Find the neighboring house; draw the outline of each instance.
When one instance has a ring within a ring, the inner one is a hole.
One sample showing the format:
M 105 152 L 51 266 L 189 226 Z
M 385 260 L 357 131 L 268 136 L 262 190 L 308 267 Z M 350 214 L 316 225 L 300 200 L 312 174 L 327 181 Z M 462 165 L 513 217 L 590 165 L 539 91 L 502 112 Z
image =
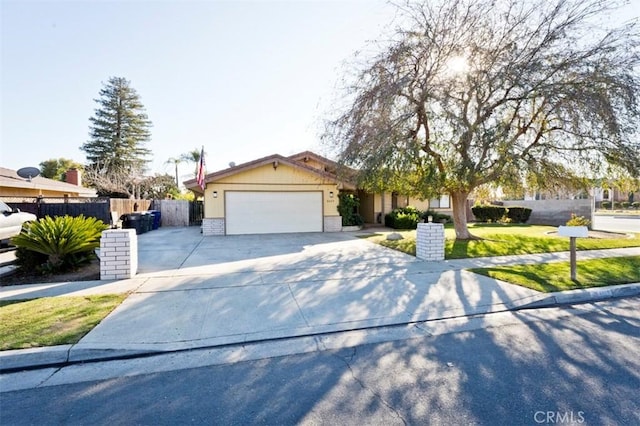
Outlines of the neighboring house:
M 72 169 L 67 172 L 67 182 L 63 182 L 38 176 L 30 179 L 26 179 L 19 176 L 16 171 L 9 169 L 0 167 L 0 196 L 6 197 L 27 198 L 33 198 L 41 196 L 46 197 L 96 197 L 96 192 L 94 189 L 86 188 L 81 185 L 81 176 L 78 170 Z
M 380 223 L 384 215 L 396 207 L 402 207 L 410 204 L 420 209 L 427 209 L 428 203 L 388 193 L 372 194 L 359 190 L 353 182 L 354 171 L 340 166 L 335 162 L 308 151 L 286 157 L 276 154 L 205 175 L 205 191 L 198 186 L 195 179 L 184 182 L 187 188 L 204 196 L 203 235 L 261 234 L 295 232 L 339 232 L 342 228 L 342 220 L 337 210 L 339 192 L 350 192 L 356 194 L 360 200 L 360 213 L 366 223 Z

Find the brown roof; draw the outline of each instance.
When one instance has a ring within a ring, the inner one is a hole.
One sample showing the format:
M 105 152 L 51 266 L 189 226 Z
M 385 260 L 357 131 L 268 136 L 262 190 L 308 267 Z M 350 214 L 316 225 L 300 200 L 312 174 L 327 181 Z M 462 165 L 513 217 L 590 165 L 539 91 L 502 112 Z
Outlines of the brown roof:
M 11 169 L 0 167 L 0 188 L 4 187 L 11 188 L 38 189 L 52 191 L 56 191 L 62 193 L 76 193 L 80 196 L 89 197 L 96 197 L 96 190 L 88 188 L 39 176 L 27 180 L 17 175 L 17 172 Z
M 205 175 L 205 183 L 212 183 L 220 179 L 265 165 L 274 163 L 276 161 L 281 164 L 285 164 L 298 169 L 306 171 L 335 183 L 342 183 L 350 187 L 354 186 L 349 182 L 341 182 L 338 178 L 336 174 L 329 171 L 325 171 L 306 165 L 302 161 L 305 156 L 314 158 L 318 161 L 325 162 L 333 167 L 336 163 L 330 160 L 309 151 L 304 152 L 287 157 L 277 154 L 270 155 L 265 157 L 241 164 Z M 196 179 L 191 179 L 183 182 L 187 188 L 199 193 L 202 192 L 197 184 Z

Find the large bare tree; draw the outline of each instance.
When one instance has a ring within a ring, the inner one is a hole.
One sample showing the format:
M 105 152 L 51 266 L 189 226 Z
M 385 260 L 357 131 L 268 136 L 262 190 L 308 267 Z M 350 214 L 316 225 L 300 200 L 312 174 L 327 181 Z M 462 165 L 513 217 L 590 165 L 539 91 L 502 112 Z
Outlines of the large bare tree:
M 467 197 L 474 188 L 487 183 L 518 182 L 533 174 L 539 180 L 556 180 L 599 168 L 607 163 L 615 163 L 637 176 L 640 170 L 640 141 L 638 137 L 640 80 L 638 73 L 640 40 L 637 19 L 621 27 L 607 29 L 601 19 L 619 4 L 603 0 L 432 0 L 399 6 L 398 22 L 388 41 L 376 43 L 377 55 L 356 66 L 345 92 L 346 105 L 327 126 L 326 139 L 339 150 L 342 162 L 361 170 L 362 186 L 372 189 L 389 189 L 390 183 L 424 197 L 445 192 L 451 195 L 457 239 L 474 239 L 467 227 L 466 210 Z

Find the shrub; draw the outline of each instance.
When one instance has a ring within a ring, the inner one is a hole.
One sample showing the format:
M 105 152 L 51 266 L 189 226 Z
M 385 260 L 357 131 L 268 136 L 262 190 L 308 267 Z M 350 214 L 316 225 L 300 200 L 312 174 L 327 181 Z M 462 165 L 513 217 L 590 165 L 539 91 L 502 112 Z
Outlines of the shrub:
M 529 219 L 531 215 L 532 209 L 524 207 L 519 207 L 513 206 L 515 207 L 509 207 L 507 213 L 507 217 L 511 222 L 518 223 L 526 223 Z
M 16 256 L 16 264 L 23 270 L 38 270 L 40 266 L 46 263 L 48 256 L 42 253 L 30 250 L 23 247 L 17 247 L 15 254 Z
M 610 209 L 611 207 L 611 202 L 607 201 L 603 201 L 601 204 L 601 207 L 604 209 Z
M 54 219 L 48 216 L 38 221 L 27 224 L 22 233 L 12 239 L 13 244 L 20 249 L 35 252 L 46 256 L 46 261 L 36 268 L 44 272 L 57 272 L 72 269 L 89 260 L 93 255 L 93 250 L 99 247 L 99 243 L 102 231 L 108 228 L 102 221 L 91 217 L 85 217 L 81 215 L 77 217 L 63 216 Z M 37 256 L 24 255 L 25 263 L 34 262 Z
M 385 215 L 385 226 L 397 229 L 417 229 L 417 223 L 420 222 L 421 216 L 420 212 L 416 208 L 409 206 L 408 207 L 395 209 L 391 212 Z
M 452 223 L 452 219 L 451 216 L 444 214 L 431 210 L 425 210 L 421 215 L 421 217 L 422 221 L 426 222 L 428 217 L 428 216 L 432 216 L 432 218 L 433 222 L 438 223 Z
M 620 209 L 622 207 L 621 203 L 616 201 L 615 203 L 614 201 L 614 208 L 616 209 Z
M 621 203 L 622 208 L 627 209 L 630 207 L 631 203 L 627 201 Z
M 362 226 L 364 222 L 361 216 L 355 212 L 359 206 L 359 199 L 352 194 L 346 193 L 339 193 L 339 203 L 337 209 L 342 218 L 342 226 Z
M 640 202 L 636 201 L 632 203 L 631 202 L 631 206 L 635 209 L 636 209 L 636 210 L 640 208 Z
M 567 227 L 568 226 L 585 226 L 589 227 L 591 223 L 590 220 L 589 220 L 582 216 L 578 216 L 573 213 L 571 215 L 571 219 L 566 222 Z
M 507 210 L 504 206 L 484 205 L 477 205 L 472 208 L 472 211 L 477 221 L 482 222 L 497 222 L 501 220 L 506 216 Z

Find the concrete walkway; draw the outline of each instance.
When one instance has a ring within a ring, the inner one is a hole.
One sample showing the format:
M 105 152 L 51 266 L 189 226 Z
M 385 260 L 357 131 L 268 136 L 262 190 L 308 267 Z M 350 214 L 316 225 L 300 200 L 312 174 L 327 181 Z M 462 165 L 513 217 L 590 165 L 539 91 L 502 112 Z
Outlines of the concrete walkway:
M 64 295 L 130 292 L 130 296 L 76 345 L 0 352 L 0 367 L 5 370 L 51 364 L 115 358 L 161 352 L 221 346 L 413 323 L 496 312 L 524 307 L 640 293 L 639 284 L 555 294 L 545 294 L 468 272 L 463 269 L 474 267 L 568 260 L 568 253 L 563 253 L 427 262 L 356 237 L 357 233 L 329 233 L 202 237 L 198 228 L 162 228 L 139 236 L 139 273 L 134 279 L 115 281 L 97 281 L 17 286 L 0 288 L 0 300 L 20 299 Z M 640 248 L 579 252 L 578 259 L 634 255 L 640 255 Z

